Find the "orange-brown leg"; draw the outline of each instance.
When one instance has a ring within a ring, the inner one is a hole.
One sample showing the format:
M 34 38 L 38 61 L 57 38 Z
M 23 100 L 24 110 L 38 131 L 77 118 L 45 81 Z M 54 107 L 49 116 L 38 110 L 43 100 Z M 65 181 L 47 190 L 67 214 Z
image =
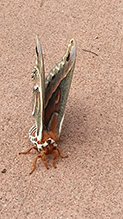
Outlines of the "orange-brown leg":
M 36 163 L 38 158 L 41 158 L 41 154 L 40 154 L 36 156 L 33 162 L 33 166 L 31 171 L 30 173 L 31 175 L 34 170 L 36 165 Z
M 38 151 L 38 148 L 35 146 L 30 147 L 27 151 L 23 152 L 19 152 L 19 154 L 25 154 L 29 153 L 32 149 L 34 149 Z
M 69 155 L 64 156 L 62 155 L 59 148 L 57 146 L 56 149 L 58 152 L 60 157 L 63 158 L 67 158 L 68 156 Z
M 45 151 L 41 151 L 40 156 L 41 154 L 41 158 L 43 162 L 47 169 L 49 169 L 48 165 L 47 164 Z
M 52 154 L 54 154 L 53 159 L 53 167 L 56 168 L 57 168 L 55 165 L 55 161 L 59 154 L 58 150 L 53 150 Z

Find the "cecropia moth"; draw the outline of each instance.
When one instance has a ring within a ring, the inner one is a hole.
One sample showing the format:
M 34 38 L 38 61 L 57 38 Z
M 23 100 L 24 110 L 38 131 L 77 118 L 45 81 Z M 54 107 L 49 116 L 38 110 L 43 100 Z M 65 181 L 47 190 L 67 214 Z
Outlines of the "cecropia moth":
M 61 62 L 57 63 L 55 67 L 51 70 L 47 77 L 45 78 L 43 58 L 41 47 L 38 37 L 36 37 L 36 63 L 33 68 L 31 75 L 34 84 L 33 91 L 33 110 L 32 114 L 35 120 L 35 125 L 30 128 L 29 133 L 29 137 L 34 146 L 33 146 L 24 152 L 20 152 L 19 154 L 25 154 L 34 149 L 38 151 L 39 153 L 35 158 L 33 162 L 33 166 L 30 175 L 34 171 L 36 163 L 38 158 L 41 158 L 43 162 L 47 169 L 49 169 L 46 160 L 46 155 L 50 154 L 54 154 L 53 159 L 53 165 L 56 169 L 55 160 L 59 154 L 63 158 L 69 157 L 61 155 L 60 149 L 58 148 L 57 144 L 60 134 L 62 125 L 64 118 L 64 113 L 67 99 L 70 86 L 74 68 L 76 55 L 76 45 L 74 39 L 71 39 L 68 45 L 66 52 L 61 61 Z

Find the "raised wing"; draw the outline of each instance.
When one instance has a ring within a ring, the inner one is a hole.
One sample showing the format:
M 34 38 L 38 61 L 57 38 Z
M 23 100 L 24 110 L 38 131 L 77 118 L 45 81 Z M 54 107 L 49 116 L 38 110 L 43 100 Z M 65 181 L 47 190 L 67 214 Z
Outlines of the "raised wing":
M 34 83 L 33 92 L 33 110 L 32 114 L 34 117 L 36 125 L 36 128 L 35 126 L 29 131 L 31 132 L 34 128 L 34 132 L 36 130 L 35 136 L 37 139 L 37 141 L 40 141 L 42 139 L 43 125 L 44 106 L 44 102 L 45 88 L 45 79 L 44 66 L 42 52 L 40 43 L 38 39 L 38 37 L 36 37 L 36 63 L 33 68 L 31 75 L 32 78 Z M 31 141 L 33 141 L 32 138 Z
M 68 95 L 69 90 L 73 73 L 75 63 L 76 53 L 76 47 L 74 39 L 71 39 L 69 43 L 65 54 L 60 62 L 51 70 L 49 74 L 45 79 L 45 104 L 44 123 L 45 127 L 47 131 L 52 131 L 52 132 L 57 134 L 57 138 L 59 138 L 63 121 L 64 117 L 64 112 Z

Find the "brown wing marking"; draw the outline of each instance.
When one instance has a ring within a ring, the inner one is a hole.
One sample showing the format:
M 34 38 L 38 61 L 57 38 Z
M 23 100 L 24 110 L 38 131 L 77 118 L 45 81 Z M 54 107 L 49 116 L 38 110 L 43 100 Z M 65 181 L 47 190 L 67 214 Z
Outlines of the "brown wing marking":
M 45 110 L 45 121 L 46 129 L 49 131 L 53 131 L 51 132 L 55 133 L 56 125 L 57 125 L 57 121 L 59 110 L 59 103 L 61 95 L 61 91 L 59 87 L 52 96 Z
M 61 94 L 61 90 L 59 88 L 58 93 L 58 94 L 55 100 L 55 104 L 58 104 L 60 99 Z
M 50 126 L 50 131 L 53 131 L 51 132 L 55 133 L 57 123 L 58 115 L 59 114 L 54 113 L 52 117 L 51 123 Z

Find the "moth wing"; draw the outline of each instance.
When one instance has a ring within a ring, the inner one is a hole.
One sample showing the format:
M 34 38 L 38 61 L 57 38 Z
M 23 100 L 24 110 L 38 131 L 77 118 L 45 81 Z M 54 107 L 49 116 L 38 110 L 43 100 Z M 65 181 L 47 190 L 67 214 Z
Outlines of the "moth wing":
M 76 53 L 76 45 L 74 39 L 71 39 L 68 45 L 66 52 L 61 61 L 51 70 L 49 74 L 45 79 L 45 106 L 44 121 L 45 127 L 47 131 L 51 131 L 57 135 L 57 139 L 59 138 L 63 121 L 64 119 L 64 112 L 68 95 L 71 82 L 75 63 Z
M 45 87 L 45 77 L 44 68 L 43 57 L 40 42 L 37 36 L 36 38 L 36 63 L 33 68 L 31 75 L 32 78 L 34 83 L 33 92 L 33 110 L 32 114 L 34 117 L 36 125 L 36 129 L 35 138 L 36 136 L 38 141 L 40 141 L 42 138 L 43 124 L 44 106 Z

